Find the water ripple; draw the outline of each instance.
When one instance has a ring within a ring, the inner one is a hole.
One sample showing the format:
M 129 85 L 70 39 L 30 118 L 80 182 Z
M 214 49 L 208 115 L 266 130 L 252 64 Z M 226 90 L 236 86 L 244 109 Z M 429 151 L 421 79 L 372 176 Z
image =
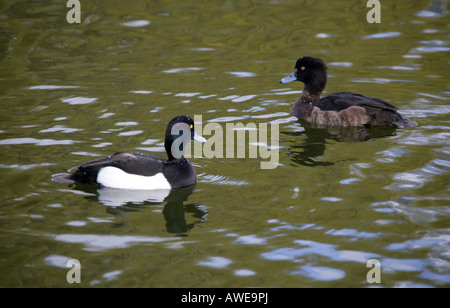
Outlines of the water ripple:
M 314 257 L 312 256 L 317 255 L 328 258 L 334 261 L 351 261 L 365 264 L 369 259 L 379 257 L 379 255 L 375 253 L 351 250 L 338 250 L 336 245 L 306 240 L 296 240 L 293 242 L 303 247 L 299 248 L 288 247 L 275 249 L 269 252 L 262 253 L 261 256 L 264 259 L 275 261 L 283 260 L 298 261 L 305 257 Z
M 192 71 L 197 71 L 202 70 L 202 68 L 194 67 L 187 67 L 185 68 L 177 68 L 169 69 L 161 72 L 166 73 L 173 74 Z
M 146 20 L 133 20 L 135 21 L 130 21 L 122 23 L 123 26 L 130 27 L 141 27 L 146 26 L 150 24 L 150 21 Z
M 222 175 L 209 175 L 204 173 L 198 175 L 199 179 L 198 180 L 199 182 L 215 184 L 226 185 L 234 185 L 238 186 L 243 185 L 249 185 L 249 183 L 245 181 L 239 180 L 233 180 L 229 179 L 229 177 Z
M 296 270 L 291 273 L 293 275 L 299 275 L 307 277 L 315 280 L 322 281 L 332 281 L 341 279 L 346 276 L 346 272 L 342 270 L 334 268 L 326 267 L 322 266 L 302 265 Z
M 51 128 L 45 129 L 40 130 L 39 133 L 51 133 L 56 132 L 67 133 L 71 133 L 81 131 L 84 129 L 70 128 L 63 125 L 56 125 Z
M 86 247 L 82 250 L 91 251 L 102 251 L 111 249 L 124 248 L 129 247 L 134 244 L 151 243 L 159 243 L 163 242 L 176 240 L 176 238 L 165 238 L 153 236 L 121 235 L 107 235 L 85 234 L 61 234 L 52 237 L 57 241 L 74 244 L 82 244 Z
M 237 77 L 243 78 L 244 77 L 253 77 L 257 76 L 257 74 L 250 72 L 228 72 L 228 73 Z
M 377 33 L 363 36 L 362 38 L 365 39 L 377 39 L 388 38 L 397 37 L 401 35 L 401 33 L 399 32 L 384 32 L 382 33 Z
M 29 144 L 33 144 L 39 146 L 60 145 L 71 145 L 76 143 L 80 143 L 82 141 L 66 140 L 42 139 L 30 138 L 29 138 L 12 138 L 8 139 L 0 140 L 0 145 L 10 145 Z
M 61 98 L 61 101 L 70 105 L 80 105 L 89 104 L 95 102 L 98 98 L 79 97 L 70 97 L 68 98 Z
M 32 90 L 49 90 L 64 89 L 68 89 L 79 88 L 79 86 L 70 86 L 52 85 L 39 85 L 37 86 L 32 86 L 27 89 Z
M 420 168 L 413 170 L 394 174 L 393 179 L 395 182 L 387 186 L 386 189 L 398 190 L 407 189 L 416 189 L 421 187 L 427 183 L 431 182 L 433 177 L 439 175 L 444 175 L 449 173 L 450 169 L 450 161 L 445 160 L 441 159 L 436 159 L 438 160 L 433 160 L 426 165 Z
M 205 260 L 199 261 L 197 264 L 201 266 L 205 266 L 219 269 L 224 268 L 233 263 L 233 261 L 227 258 L 219 256 L 211 256 Z

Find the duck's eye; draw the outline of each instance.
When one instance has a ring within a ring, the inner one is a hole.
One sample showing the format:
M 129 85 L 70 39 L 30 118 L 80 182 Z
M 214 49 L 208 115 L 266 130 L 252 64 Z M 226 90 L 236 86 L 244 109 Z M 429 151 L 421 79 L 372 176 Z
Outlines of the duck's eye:
M 299 69 L 303 71 L 305 70 L 305 67 L 303 66 Z
M 191 124 L 190 127 L 190 129 L 193 129 L 193 124 Z

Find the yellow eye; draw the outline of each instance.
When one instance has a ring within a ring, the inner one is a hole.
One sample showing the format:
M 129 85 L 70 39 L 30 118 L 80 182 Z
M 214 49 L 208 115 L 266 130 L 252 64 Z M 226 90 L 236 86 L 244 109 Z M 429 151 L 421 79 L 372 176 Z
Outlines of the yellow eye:
M 304 69 L 305 71 L 305 67 L 303 65 L 300 69 L 303 71 Z
M 191 123 L 190 128 L 191 129 L 193 129 L 193 125 Z

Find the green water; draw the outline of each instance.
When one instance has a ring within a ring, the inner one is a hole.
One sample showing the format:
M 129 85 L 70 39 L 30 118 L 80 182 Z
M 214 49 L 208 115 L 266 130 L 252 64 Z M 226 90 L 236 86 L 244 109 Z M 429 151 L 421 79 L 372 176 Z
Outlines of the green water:
M 450 287 L 450 212 L 449 175 L 450 167 L 449 10 L 447 1 L 381 1 L 381 24 L 368 24 L 366 1 L 81 1 L 81 24 L 68 24 L 66 1 L 0 1 L 0 161 L 0 287 L 417 287 Z M 188 158 L 197 168 L 198 182 L 194 188 L 173 191 L 164 202 L 147 192 L 121 192 L 54 183 L 51 176 L 80 163 L 119 151 L 146 151 L 164 157 L 163 136 L 168 120 L 179 114 L 202 116 L 202 127 L 209 123 L 279 123 L 279 167 L 269 170 L 260 169 L 261 158 Z M 289 110 L 303 84 L 280 85 L 277 81 L 292 72 L 296 59 L 304 54 L 323 58 L 330 68 L 326 92 L 352 91 L 383 98 L 399 107 L 401 113 L 420 125 L 414 128 L 372 131 L 369 139 L 358 143 L 351 139 L 353 132 L 310 127 L 289 116 Z M 66 279 L 68 259 L 81 261 L 81 284 L 69 284 Z M 379 259 L 381 266 L 381 283 L 370 284 L 366 278 L 369 259 Z

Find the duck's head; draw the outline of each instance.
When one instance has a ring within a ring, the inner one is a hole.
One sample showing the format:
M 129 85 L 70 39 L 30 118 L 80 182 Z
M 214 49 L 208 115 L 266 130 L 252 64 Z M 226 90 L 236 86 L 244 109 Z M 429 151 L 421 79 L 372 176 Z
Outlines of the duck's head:
M 194 140 L 205 143 L 206 139 L 196 133 L 194 121 L 190 117 L 186 115 L 182 115 L 174 118 L 168 123 L 166 131 L 165 140 L 165 148 L 169 158 L 169 160 L 180 158 L 185 155 L 184 153 L 186 146 L 190 141 Z
M 325 88 L 327 80 L 327 67 L 324 61 L 318 58 L 313 57 L 309 56 L 303 56 L 297 60 L 295 68 L 293 73 L 286 77 L 280 80 L 280 83 L 288 83 L 294 81 L 302 81 L 305 85 L 305 91 L 306 91 L 312 94 L 320 94 Z

